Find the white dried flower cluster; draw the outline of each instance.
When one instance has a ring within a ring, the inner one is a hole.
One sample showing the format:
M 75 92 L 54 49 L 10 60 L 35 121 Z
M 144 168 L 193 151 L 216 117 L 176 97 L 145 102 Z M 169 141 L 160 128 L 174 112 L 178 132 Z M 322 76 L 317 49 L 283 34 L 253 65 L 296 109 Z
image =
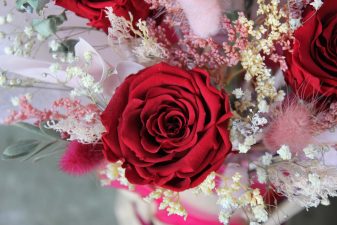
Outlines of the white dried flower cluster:
M 257 167 L 256 169 L 256 173 L 258 180 L 258 182 L 264 184 L 262 183 L 266 183 L 267 179 L 267 173 L 265 169 L 260 167 Z
M 288 198 L 290 201 L 294 201 L 301 206 L 308 208 L 312 207 L 316 207 L 320 204 L 328 204 L 329 202 L 328 197 L 337 197 L 337 172 L 335 168 L 323 165 L 321 162 L 314 160 L 310 160 L 304 161 L 302 160 L 297 162 L 282 161 L 271 165 L 268 169 L 269 178 L 278 191 Z
M 67 79 L 68 81 L 72 79 L 77 78 L 79 82 L 79 86 L 75 88 L 71 92 L 71 96 L 75 97 L 78 96 L 91 96 L 103 93 L 103 88 L 100 82 L 96 82 L 92 75 L 91 75 L 78 66 L 69 66 L 66 70 L 67 75 Z
M 244 95 L 244 93 L 241 88 L 237 88 L 233 90 L 232 93 L 237 99 L 241 99 Z
M 100 120 L 98 119 L 91 123 L 87 123 L 86 121 L 79 120 L 74 117 L 70 116 L 68 118 L 61 120 L 57 121 L 59 122 L 51 121 L 48 123 L 48 127 L 55 130 L 59 132 L 63 132 L 68 133 L 70 137 L 67 139 L 71 141 L 76 140 L 82 143 L 94 143 L 100 140 L 102 135 L 105 131 L 105 129 Z
M 241 176 L 238 172 L 232 177 L 231 181 L 225 184 L 224 187 L 218 188 L 216 190 L 219 198 L 217 203 L 222 206 L 222 210 L 221 210 L 219 215 L 219 219 L 224 225 L 228 224 L 230 217 L 234 211 L 240 208 L 241 209 L 245 210 L 246 214 L 250 214 L 249 218 L 251 221 L 264 222 L 268 219 L 268 214 L 265 208 L 263 198 L 260 194 L 259 189 L 251 189 L 241 184 Z
M 309 4 L 312 5 L 315 9 L 316 11 L 317 9 L 318 11 L 319 7 L 320 9 L 323 4 L 322 0 L 315 0 Z
M 168 57 L 168 54 L 166 49 L 160 44 L 159 44 L 155 38 L 150 36 L 149 33 L 148 28 L 145 21 L 138 20 L 137 26 L 140 30 L 140 34 L 141 42 L 139 46 L 135 47 L 133 51 L 138 59 L 142 62 L 150 62 L 155 59 L 164 59 Z
M 3 48 L 6 55 L 25 56 L 23 57 L 31 56 L 33 52 L 33 49 L 36 44 L 38 39 L 38 35 L 34 30 L 32 26 L 27 26 L 22 30 L 24 31 L 16 31 L 12 33 L 6 33 L 2 31 L 0 33 L 0 40 L 6 38 L 8 38 L 10 45 Z M 0 16 L 0 25 L 10 24 L 14 21 L 14 17 L 12 13 L 8 13 L 8 14 L 4 16 Z
M 106 186 L 111 185 L 111 182 L 116 181 L 117 181 L 122 185 L 127 186 L 129 190 L 134 190 L 135 188 L 133 184 L 129 183 L 129 182 L 125 176 L 125 170 L 126 169 L 122 168 L 122 162 L 119 161 L 115 163 L 110 163 L 106 165 L 104 169 L 100 170 L 100 175 L 102 176 L 103 174 L 104 178 L 101 179 L 101 182 L 102 186 Z
M 281 158 L 281 159 L 286 160 L 290 160 L 292 158 L 292 154 L 289 147 L 285 145 L 282 145 L 278 151 L 277 152 Z
M 264 154 L 260 159 L 261 162 L 263 166 L 269 166 L 272 162 L 272 158 L 273 158 L 272 154 L 271 154 L 267 152 L 267 153 Z
M 113 11 L 112 7 L 108 7 L 106 11 L 108 17 L 112 26 L 109 30 L 109 40 L 117 40 L 119 44 L 126 41 L 131 41 L 136 39 L 132 36 L 130 34 L 131 31 L 137 38 L 141 38 L 139 42 L 136 41 L 137 45 L 133 48 L 133 52 L 140 62 L 147 63 L 154 61 L 152 60 L 164 59 L 168 57 L 167 51 L 162 45 L 158 43 L 156 38 L 149 35 L 149 31 L 147 25 L 145 21 L 139 20 L 136 25 L 138 29 L 133 26 L 133 17 L 130 13 L 130 21 L 126 20 L 125 18 L 116 16 Z
M 14 18 L 12 13 L 8 13 L 8 14 L 4 16 L 0 16 L 0 25 L 9 24 L 13 22 Z
M 239 21 L 247 28 L 248 32 L 253 38 L 246 50 L 241 52 L 241 63 L 246 72 L 245 80 L 250 81 L 254 77 L 255 90 L 257 94 L 257 99 L 258 103 L 267 99 L 270 99 L 271 103 L 282 94 L 277 91 L 274 84 L 274 79 L 271 72 L 264 63 L 264 57 L 261 53 L 265 55 L 270 55 L 274 47 L 274 43 L 282 38 L 283 35 L 289 33 L 289 24 L 280 22 L 287 17 L 286 13 L 279 7 L 280 0 L 272 0 L 268 3 L 264 0 L 258 0 L 257 2 L 259 7 L 256 15 L 262 15 L 266 17 L 263 24 L 259 25 L 254 24 L 254 22 L 249 20 L 243 15 L 239 15 Z M 268 110 L 267 102 L 263 102 L 259 107 L 263 112 Z
M 202 183 L 193 190 L 195 194 L 204 193 L 202 194 L 209 195 L 213 194 L 213 192 L 215 188 L 215 179 L 216 175 L 215 172 L 212 172 Z
M 60 70 L 61 68 L 60 64 L 58 63 L 52 63 L 49 68 L 50 72 L 53 73 L 54 73 Z
M 166 209 L 168 213 L 168 215 L 175 215 L 182 216 L 186 221 L 187 216 L 187 212 L 180 202 L 179 199 L 179 194 L 178 192 L 174 192 L 170 190 L 158 189 L 156 189 L 156 190 L 150 193 L 144 200 L 148 202 L 152 202 L 154 200 L 162 198 L 162 202 L 160 203 L 159 208 L 160 210 L 164 210 Z
M 111 7 L 107 7 L 105 12 L 106 12 L 107 17 L 109 20 L 111 25 L 112 25 L 108 30 L 109 39 L 112 40 L 117 40 L 119 44 L 120 43 L 133 38 L 131 34 L 130 33 L 130 21 L 127 20 L 123 17 L 119 17 L 113 12 L 113 8 Z
M 307 158 L 312 159 L 321 159 L 323 156 L 325 152 L 329 151 L 330 147 L 325 145 L 317 145 L 311 144 L 307 146 L 302 150 Z
M 252 116 L 249 122 L 240 120 L 233 120 L 231 130 L 231 139 L 234 149 L 238 149 L 240 153 L 247 153 L 251 148 L 257 141 L 257 135 L 259 135 L 262 131 L 262 127 L 269 122 L 267 120 L 265 117 L 261 117 L 258 113 Z M 247 117 L 250 118 L 250 116 Z
M 61 47 L 61 44 L 57 41 L 55 39 L 51 39 L 53 40 L 49 41 L 48 45 L 51 51 L 55 52 L 56 51 Z

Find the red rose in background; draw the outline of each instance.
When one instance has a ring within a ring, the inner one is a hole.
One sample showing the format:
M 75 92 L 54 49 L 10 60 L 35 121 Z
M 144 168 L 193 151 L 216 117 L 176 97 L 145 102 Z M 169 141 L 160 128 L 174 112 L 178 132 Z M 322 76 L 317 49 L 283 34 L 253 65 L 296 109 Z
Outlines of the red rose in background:
M 90 21 L 89 25 L 99 29 L 103 29 L 106 33 L 110 25 L 110 21 L 106 18 L 105 7 L 112 7 L 114 12 L 118 16 L 123 17 L 129 20 L 129 12 L 132 13 L 135 23 L 140 19 L 145 20 L 149 15 L 150 11 L 149 6 L 144 0 L 56 0 L 55 4 L 74 12 L 78 15 L 85 18 L 89 19 Z
M 148 184 L 158 186 L 176 191 L 180 191 L 197 186 L 213 171 L 217 170 L 224 161 L 225 157 L 231 150 L 231 145 L 227 128 L 228 122 L 231 115 L 228 97 L 210 84 L 210 78 L 207 72 L 200 69 L 188 71 L 162 63 L 145 69 L 134 75 L 130 75 L 118 89 L 101 117 L 107 131 L 102 138 L 105 149 L 104 153 L 106 158 L 113 162 L 121 160 L 126 171 L 126 176 L 131 183 L 138 184 Z
M 316 12 L 313 7 L 309 5 L 305 10 L 303 16 L 303 25 L 295 31 L 294 35 L 295 37 L 293 53 L 289 53 L 287 56 L 287 60 L 289 69 L 285 74 L 285 78 L 287 82 L 300 96 L 300 97 L 309 98 L 313 96 L 336 96 L 337 92 L 337 7 L 336 0 L 325 0 L 321 8 Z

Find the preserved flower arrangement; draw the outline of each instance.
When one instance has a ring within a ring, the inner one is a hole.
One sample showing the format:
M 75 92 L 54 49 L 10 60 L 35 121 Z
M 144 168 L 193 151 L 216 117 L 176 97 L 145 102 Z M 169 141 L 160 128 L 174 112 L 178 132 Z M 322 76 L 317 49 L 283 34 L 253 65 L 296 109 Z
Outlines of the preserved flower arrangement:
M 62 152 L 59 164 L 62 171 L 70 175 L 79 176 L 95 171 L 103 186 L 116 188 L 140 196 L 141 200 L 135 200 L 131 209 L 139 224 L 279 224 L 302 208 L 316 207 L 321 204 L 329 206 L 329 197 L 337 196 L 337 134 L 335 128 L 337 124 L 337 5 L 334 0 L 258 0 L 254 1 L 198 0 L 16 0 L 15 4 L 1 0 L 3 15 L 0 15 L 0 38 L 4 54 L 0 55 L 0 84 L 3 94 L 17 89 L 26 92 L 12 97 L 1 96 L 1 100 L 11 104 L 0 130 L 11 128 L 17 130 L 12 141 L 3 152 L 3 159 L 39 160 L 47 156 Z M 21 137 L 20 132 L 30 133 L 30 138 Z M 36 102 L 37 93 L 43 93 L 44 97 Z M 150 211 L 143 213 L 141 207 Z

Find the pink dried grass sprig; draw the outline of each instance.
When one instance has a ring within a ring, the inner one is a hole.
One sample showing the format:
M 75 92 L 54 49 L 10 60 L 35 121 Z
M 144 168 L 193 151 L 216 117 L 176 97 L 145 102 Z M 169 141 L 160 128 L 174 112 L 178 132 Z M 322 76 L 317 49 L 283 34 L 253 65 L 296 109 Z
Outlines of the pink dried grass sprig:
M 83 119 L 84 116 L 92 114 L 92 121 L 89 120 L 88 122 L 94 122 L 93 120 L 100 114 L 100 110 L 98 108 L 95 104 L 91 104 L 85 105 L 81 104 L 79 100 L 73 100 L 66 98 L 62 98 L 57 100 L 53 102 L 51 109 L 39 109 L 33 106 L 29 101 L 26 96 L 19 97 L 18 110 L 14 110 L 10 112 L 10 114 L 4 121 L 6 124 L 10 124 L 22 121 L 32 120 L 36 125 L 42 121 L 51 120 L 61 120 L 71 116 L 79 120 Z
M 78 100 L 72 100 L 68 98 L 62 98 L 58 100 L 56 100 L 53 104 L 53 108 L 56 110 L 62 110 L 66 118 L 67 117 L 72 116 L 74 119 L 81 120 L 87 115 L 92 115 L 92 119 L 87 121 L 88 122 L 95 122 L 95 119 L 99 116 L 101 112 L 99 108 L 94 104 L 90 104 L 84 105 Z
M 281 104 L 277 106 L 271 110 L 270 118 L 270 122 L 264 130 L 263 137 L 263 141 L 266 147 L 273 152 L 277 151 L 282 145 L 287 145 L 291 150 L 294 153 L 301 151 L 306 147 L 313 142 L 313 135 L 314 137 L 313 128 L 313 119 L 315 114 L 315 110 L 313 108 L 311 104 L 306 104 L 295 98 L 287 99 Z
M 203 39 L 194 35 L 188 30 L 182 30 L 183 36 L 179 41 L 178 45 L 170 49 L 171 55 L 171 63 L 179 66 L 192 67 L 205 67 L 211 69 L 216 69 L 222 66 L 233 66 L 240 62 L 240 52 L 246 48 L 248 43 L 248 32 L 246 28 L 239 20 L 232 22 L 225 16 L 221 18 L 221 31 L 223 34 L 224 38 L 212 37 L 205 39 Z
M 103 161 L 103 144 L 83 144 L 77 141 L 73 141 L 69 143 L 69 144 L 66 150 L 60 160 L 59 165 L 61 170 L 66 173 L 71 175 L 78 176 L 84 175 L 93 170 Z
M 62 114 L 56 111 L 48 109 L 41 110 L 33 106 L 29 101 L 26 96 L 20 96 L 18 105 L 19 109 L 11 111 L 9 117 L 5 118 L 4 123 L 9 124 L 11 124 L 17 122 L 29 120 L 33 120 L 36 124 L 42 121 L 53 119 L 57 120 L 65 118 L 66 117 Z

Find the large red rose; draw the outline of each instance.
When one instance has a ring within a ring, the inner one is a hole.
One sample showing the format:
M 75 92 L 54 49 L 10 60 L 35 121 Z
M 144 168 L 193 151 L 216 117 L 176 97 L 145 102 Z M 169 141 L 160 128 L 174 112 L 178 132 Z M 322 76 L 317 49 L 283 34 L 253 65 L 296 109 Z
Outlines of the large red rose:
M 148 184 L 158 186 L 176 191 L 180 191 L 197 186 L 213 171 L 217 170 L 224 161 L 226 156 L 231 150 L 231 145 L 227 128 L 228 122 L 231 115 L 228 97 L 210 84 L 210 77 L 206 71 L 199 69 L 188 71 L 162 63 L 145 69 L 134 75 L 130 75 L 118 89 L 101 117 L 103 123 L 107 130 L 102 139 L 105 146 L 105 155 L 108 160 L 113 162 L 121 160 L 126 171 L 126 176 L 131 183 L 138 184 Z
M 56 0 L 55 4 L 74 12 L 78 15 L 85 18 L 89 19 L 90 21 L 89 25 L 97 28 L 102 29 L 106 32 L 110 26 L 110 22 L 106 17 L 106 12 L 105 14 L 106 7 L 112 7 L 114 12 L 118 16 L 123 17 L 130 20 L 129 13 L 133 13 L 132 14 L 136 23 L 139 19 L 145 20 L 149 15 L 150 11 L 149 6 L 144 0 Z
M 315 96 L 336 96 L 337 92 L 337 4 L 336 0 L 325 0 L 323 6 L 316 12 L 312 6 L 308 5 L 303 14 L 303 25 L 295 31 L 294 35 L 295 37 L 293 52 L 287 55 L 287 60 L 289 69 L 285 74 L 285 78 L 288 84 L 303 98 L 309 98 Z

